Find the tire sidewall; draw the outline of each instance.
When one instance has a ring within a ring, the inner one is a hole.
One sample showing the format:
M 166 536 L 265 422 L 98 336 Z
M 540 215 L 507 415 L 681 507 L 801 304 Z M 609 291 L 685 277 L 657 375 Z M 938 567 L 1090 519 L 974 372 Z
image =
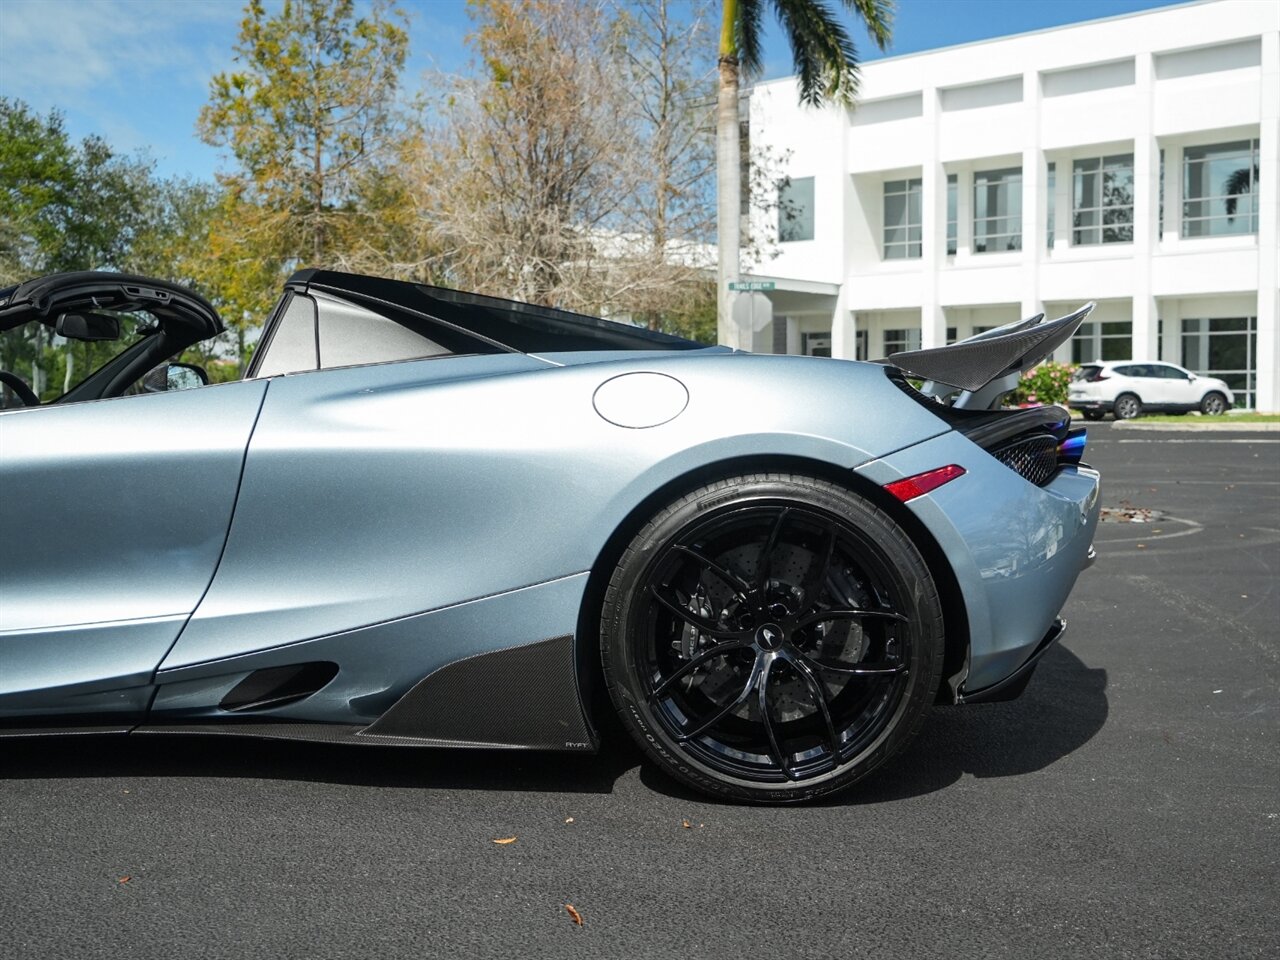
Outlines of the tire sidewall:
M 624 725 L 645 751 L 669 773 L 697 789 L 723 797 L 762 803 L 795 803 L 848 787 L 880 765 L 913 735 L 935 695 L 940 676 L 943 648 L 941 604 L 927 566 L 912 542 L 890 517 L 851 491 L 817 478 L 787 475 L 754 475 L 711 484 L 682 497 L 657 514 L 637 535 L 623 555 L 605 593 L 600 626 L 602 660 L 607 689 Z M 909 609 L 903 611 L 911 621 L 910 670 L 893 712 L 864 750 L 832 771 L 798 783 L 765 784 L 732 776 L 685 751 L 650 713 L 636 672 L 636 644 L 642 641 L 632 626 L 644 601 L 638 589 L 670 539 L 689 526 L 711 518 L 723 510 L 750 505 L 766 505 L 786 502 L 828 513 L 859 529 L 878 549 Z

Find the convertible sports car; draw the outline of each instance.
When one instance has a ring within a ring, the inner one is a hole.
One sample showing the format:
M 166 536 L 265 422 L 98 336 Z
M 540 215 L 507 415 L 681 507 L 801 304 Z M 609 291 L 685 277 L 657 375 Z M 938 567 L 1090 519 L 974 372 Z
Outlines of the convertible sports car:
M 1099 505 L 1097 473 L 1080 463 L 1085 438 L 1062 408 L 992 409 L 1020 374 L 1070 337 L 1091 307 L 1051 323 L 1036 317 L 948 347 L 896 355 L 890 365 L 734 352 L 599 319 L 435 287 L 307 269 L 289 280 L 244 380 L 211 386 L 200 368 L 168 361 L 224 328 L 211 304 L 179 285 L 114 273 L 65 273 L 0 290 L 0 330 L 36 323 L 69 340 L 120 340 L 120 352 L 59 398 L 43 404 L 12 371 L 0 379 L 23 404 L 0 413 L 0 735 L 37 736 L 95 731 L 150 735 L 205 733 L 381 745 L 470 746 L 591 751 L 611 709 L 657 765 L 694 788 L 742 801 L 791 802 L 833 792 L 865 776 L 910 739 L 930 705 L 1016 697 L 1065 625 L 1056 617 L 1091 553 Z

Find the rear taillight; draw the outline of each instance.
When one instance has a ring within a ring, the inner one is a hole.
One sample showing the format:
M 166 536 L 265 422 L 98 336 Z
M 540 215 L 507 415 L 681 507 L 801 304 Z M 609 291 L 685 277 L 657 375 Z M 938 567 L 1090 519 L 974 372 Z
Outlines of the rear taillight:
M 924 495 L 965 474 L 966 470 L 958 465 L 952 464 L 895 481 L 885 485 L 884 489 L 900 501 L 905 502 Z

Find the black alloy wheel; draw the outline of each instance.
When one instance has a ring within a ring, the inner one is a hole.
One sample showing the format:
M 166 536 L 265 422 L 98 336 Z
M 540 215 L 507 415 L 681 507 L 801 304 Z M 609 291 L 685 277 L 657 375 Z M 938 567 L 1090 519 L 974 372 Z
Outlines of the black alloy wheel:
M 1202 400 L 1200 408 L 1202 414 L 1208 416 L 1215 416 L 1222 415 L 1226 410 L 1226 402 L 1225 398 L 1221 393 L 1215 392 L 1210 392 Z
M 708 485 L 671 504 L 641 531 L 624 554 L 609 585 L 602 614 L 601 643 L 607 686 L 626 727 L 667 772 L 703 792 L 759 802 L 795 802 L 839 790 L 870 772 L 910 738 L 937 690 L 943 646 L 941 606 L 929 571 L 912 542 L 890 517 L 851 491 L 816 478 L 773 474 L 741 477 Z
M 1114 403 L 1114 416 L 1116 420 L 1124 420 L 1133 419 L 1141 415 L 1143 404 L 1135 394 L 1126 393 L 1119 396 Z

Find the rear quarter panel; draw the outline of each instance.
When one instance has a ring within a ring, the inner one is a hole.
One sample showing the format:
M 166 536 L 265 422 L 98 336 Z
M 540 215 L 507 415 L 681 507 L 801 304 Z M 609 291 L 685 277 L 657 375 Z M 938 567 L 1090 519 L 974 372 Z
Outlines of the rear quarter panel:
M 211 588 L 163 667 L 171 669 L 367 626 L 587 571 L 624 518 L 650 494 L 701 465 L 744 456 L 788 455 L 813 458 L 847 469 L 945 431 L 947 426 L 907 398 L 874 366 L 813 358 L 708 353 L 614 354 L 605 362 L 566 363 L 517 355 L 449 358 L 300 374 L 274 379 L 247 456 L 240 499 L 222 564 Z M 598 415 L 591 399 L 601 383 L 628 371 L 656 371 L 679 379 L 689 391 L 688 407 L 671 421 L 644 430 L 615 426 Z

